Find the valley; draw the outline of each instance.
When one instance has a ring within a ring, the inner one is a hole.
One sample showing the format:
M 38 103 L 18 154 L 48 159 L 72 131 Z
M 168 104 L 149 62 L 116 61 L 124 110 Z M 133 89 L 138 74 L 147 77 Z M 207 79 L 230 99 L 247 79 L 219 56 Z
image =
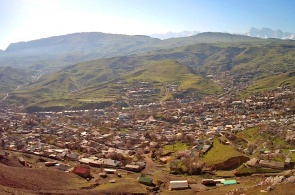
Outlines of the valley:
M 217 33 L 204 33 L 192 37 L 173 39 L 174 42 L 195 39 L 199 42 L 204 42 L 187 46 L 170 49 L 162 49 L 139 54 L 94 60 L 67 66 L 58 71 L 52 72 L 45 70 L 33 70 L 34 75 L 40 75 L 40 71 L 43 72 L 41 77 L 33 81 L 23 89 L 16 92 L 12 92 L 8 102 L 12 103 L 21 102 L 28 110 L 43 111 L 50 110 L 59 101 L 58 110 L 69 109 L 80 109 L 92 107 L 96 104 L 103 106 L 106 103 L 116 101 L 123 101 L 127 104 L 133 100 L 126 96 L 124 90 L 118 90 L 118 88 L 130 88 L 133 82 L 146 82 L 153 83 L 154 90 L 160 90 L 157 95 L 154 94 L 152 98 L 145 98 L 145 103 L 152 103 L 163 100 L 177 97 L 181 94 L 195 94 L 193 98 L 202 98 L 203 96 L 216 93 L 221 94 L 223 93 L 221 85 L 248 85 L 254 81 L 259 82 L 265 78 L 271 78 L 275 81 L 275 75 L 284 75 L 292 74 L 293 68 L 293 62 L 295 58 L 294 49 L 294 41 L 286 40 L 267 40 L 252 38 L 246 38 L 242 36 Z M 178 93 L 173 94 L 175 97 L 170 93 L 166 93 L 166 85 L 178 85 Z M 291 85 L 294 83 L 294 77 L 284 77 L 280 76 L 282 82 Z M 15 89 L 18 85 L 15 82 Z M 130 106 L 135 105 L 132 102 Z
M 176 194 L 180 193 L 191 194 L 258 194 L 265 192 L 272 194 L 290 194 L 294 188 L 295 174 L 294 170 L 295 156 L 295 104 L 294 100 L 295 78 L 295 42 L 290 40 L 262 39 L 224 33 L 201 33 L 190 37 L 170 39 L 162 41 L 144 36 L 128 36 L 99 33 L 80 33 L 67 36 L 55 37 L 12 45 L 0 58 L 1 65 L 5 65 L 0 71 L 1 86 L 0 131 L 1 148 L 0 153 L 0 179 L 1 193 L 37 194 Z M 32 176 L 29 180 L 21 182 L 27 173 Z M 46 174 L 46 180 L 40 181 L 40 174 Z M 25 52 L 20 58 L 19 53 Z M 39 64 L 32 61 L 37 59 Z

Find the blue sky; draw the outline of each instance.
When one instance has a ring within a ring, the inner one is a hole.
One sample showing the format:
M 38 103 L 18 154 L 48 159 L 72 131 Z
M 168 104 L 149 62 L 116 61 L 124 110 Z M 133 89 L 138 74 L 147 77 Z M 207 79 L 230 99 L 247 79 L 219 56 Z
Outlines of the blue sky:
M 47 37 L 78 32 L 100 32 L 124 34 L 147 34 L 172 32 L 191 31 L 210 31 L 236 33 L 245 33 L 252 27 L 260 28 L 265 27 L 271 28 L 275 30 L 280 29 L 286 32 L 295 32 L 294 13 L 295 4 L 295 0 L 0 0 L 0 49 L 5 49 L 11 43 L 36 39 Z

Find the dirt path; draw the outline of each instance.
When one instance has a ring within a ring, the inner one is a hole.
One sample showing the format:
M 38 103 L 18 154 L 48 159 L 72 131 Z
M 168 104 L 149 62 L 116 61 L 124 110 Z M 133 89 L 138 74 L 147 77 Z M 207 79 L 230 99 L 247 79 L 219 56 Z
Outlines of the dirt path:
M 152 174 L 155 170 L 157 167 L 157 165 L 152 159 L 149 155 L 148 153 L 146 156 L 145 154 L 145 159 L 146 165 L 145 169 L 141 172 L 144 174 Z

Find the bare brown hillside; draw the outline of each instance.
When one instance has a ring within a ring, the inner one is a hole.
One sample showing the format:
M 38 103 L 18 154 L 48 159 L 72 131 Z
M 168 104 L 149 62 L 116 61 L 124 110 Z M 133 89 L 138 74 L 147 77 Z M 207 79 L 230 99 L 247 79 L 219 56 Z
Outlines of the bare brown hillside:
M 58 191 L 63 190 L 62 194 L 63 193 L 69 192 L 73 190 L 79 190 L 80 187 L 90 185 L 87 181 L 74 174 L 70 173 L 66 173 L 58 170 L 45 168 L 34 169 L 25 167 L 14 167 L 0 164 L 0 183 L 1 189 L 0 194 L 11 193 L 12 190 L 14 194 L 15 193 L 20 192 L 22 194 L 26 192 L 30 193 L 34 192 L 37 193 L 43 191 Z

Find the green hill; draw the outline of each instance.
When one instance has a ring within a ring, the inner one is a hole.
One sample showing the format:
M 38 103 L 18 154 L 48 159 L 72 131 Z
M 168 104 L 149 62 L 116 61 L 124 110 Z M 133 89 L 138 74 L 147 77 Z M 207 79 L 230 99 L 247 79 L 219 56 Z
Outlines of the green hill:
M 143 80 L 168 84 L 175 83 L 179 84 L 180 90 L 198 90 L 205 93 L 210 94 L 221 91 L 218 87 L 211 82 L 207 81 L 200 76 L 195 73 L 193 69 L 178 62 L 173 60 L 166 60 L 155 62 L 148 65 L 141 70 L 141 74 L 137 75 L 132 74 L 128 77 L 128 81 L 138 81 Z
M 41 106 L 42 108 L 58 106 L 68 109 L 82 107 L 88 104 L 95 104 L 105 102 L 114 101 L 123 96 L 127 102 L 131 98 L 125 97 L 125 92 L 119 88 L 130 88 L 141 80 L 149 83 L 152 90 L 159 90 L 146 100 L 151 102 L 155 101 L 159 101 L 169 94 L 165 90 L 165 85 L 174 84 L 179 85 L 179 91 L 188 93 L 192 92 L 196 92 L 199 97 L 203 95 L 217 93 L 221 91 L 220 87 L 196 74 L 192 69 L 173 60 L 155 61 L 147 61 L 143 58 L 125 57 L 117 57 L 119 58 L 104 59 L 92 61 L 70 66 L 35 83 L 26 89 L 11 94 L 11 99 L 21 101 L 29 107 L 36 107 Z M 119 84 L 118 81 L 123 81 L 124 84 Z M 117 66 L 120 61 L 120 67 Z
M 277 88 L 277 87 L 288 86 L 292 88 L 295 88 L 295 73 L 294 71 L 292 72 L 284 73 L 276 75 L 268 76 L 264 76 L 256 79 L 252 85 L 251 85 L 243 92 L 245 95 L 257 92 L 262 92 L 266 90 L 271 90 Z
M 166 48 L 133 55 L 94 60 L 80 63 L 66 67 L 59 71 L 48 75 L 31 84 L 28 88 L 12 93 L 10 97 L 10 101 L 20 101 L 29 107 L 51 107 L 57 105 L 65 109 L 70 108 L 80 108 L 86 105 L 90 105 L 94 106 L 103 102 L 114 102 L 120 99 L 127 104 L 144 103 L 165 100 L 173 98 L 180 98 L 191 97 L 200 98 L 207 94 L 211 94 L 220 93 L 223 86 L 219 86 L 215 83 L 220 83 L 233 85 L 252 83 L 248 88 L 248 93 L 268 89 L 271 87 L 285 85 L 294 86 L 294 79 L 295 49 L 295 41 L 270 39 L 266 40 L 255 39 L 247 37 L 220 33 L 202 33 L 185 39 L 196 40 L 200 43 L 187 46 L 181 46 L 181 44 L 186 44 L 184 39 L 172 39 L 170 41 L 170 46 L 181 40 L 184 40 L 184 43 L 178 44 L 178 48 Z M 147 90 L 147 93 L 152 93 L 149 98 L 141 98 L 142 102 L 135 102 L 128 97 L 128 90 L 132 91 L 131 86 L 142 81 L 148 82 L 155 91 Z M 176 85 L 178 88 L 173 92 L 165 87 L 169 85 Z M 157 49 L 163 47 L 167 41 L 157 45 Z M 209 42 L 211 36 L 213 43 L 201 43 L 203 40 Z M 210 79 L 206 79 L 209 74 L 215 76 Z
M 15 69 L 11 67 L 5 67 L 1 68 L 0 66 L 0 84 L 1 82 L 0 89 L 0 99 L 4 98 L 4 97 L 6 94 L 7 93 L 17 89 L 18 86 L 23 85 L 31 80 L 29 74 L 22 70 Z
M 163 40 L 140 35 L 134 36 L 115 34 L 111 34 L 95 32 L 89 33 L 77 33 L 40 39 L 26 42 L 13 43 L 3 52 L 1 52 L 0 61 L 0 66 L 2 65 L 17 67 L 30 67 L 31 69 L 35 67 L 36 63 L 45 70 L 58 69 L 65 66 L 81 62 L 102 58 L 106 58 L 136 54 L 163 49 L 169 49 L 199 43 L 211 43 L 224 42 L 231 43 L 247 41 L 248 42 L 259 42 L 265 40 L 239 35 L 234 35 L 223 33 L 201 33 L 195 36 L 169 39 Z
M 162 50 L 146 55 L 147 59 L 152 60 L 157 60 L 172 59 L 190 67 L 204 76 L 209 74 L 218 75 L 223 75 L 220 73 L 226 73 L 232 75 L 236 83 L 249 81 L 255 78 L 264 77 L 281 73 L 286 73 L 290 71 L 294 71 L 295 57 L 295 41 L 284 40 L 278 41 L 273 41 L 272 39 L 261 42 L 252 42 L 244 43 L 246 42 L 234 43 L 203 43 L 167 50 Z

